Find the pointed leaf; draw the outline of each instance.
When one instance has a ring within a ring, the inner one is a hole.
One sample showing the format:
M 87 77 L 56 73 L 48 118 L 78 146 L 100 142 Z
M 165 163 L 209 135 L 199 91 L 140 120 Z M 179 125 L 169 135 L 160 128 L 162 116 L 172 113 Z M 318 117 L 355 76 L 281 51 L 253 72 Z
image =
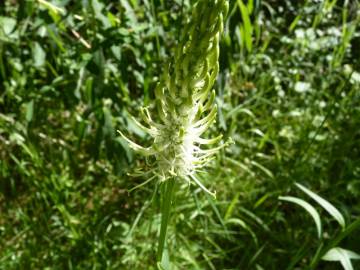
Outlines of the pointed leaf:
M 252 38 L 251 40 L 253 29 L 250 18 L 249 13 L 249 11 L 247 7 L 243 2 L 242 0 L 238 0 L 237 2 L 240 10 L 243 22 L 243 36 L 245 40 L 245 44 L 248 51 L 251 52 L 252 50 Z
M 360 255 L 350 250 L 343 249 L 339 247 L 337 247 L 330 249 L 322 258 L 323 260 L 328 261 L 339 261 L 342 265 L 345 270 L 353 270 L 353 267 L 351 263 L 351 259 L 356 259 L 356 260 L 360 259 Z
M 320 238 L 322 233 L 322 228 L 320 216 L 316 209 L 310 204 L 307 202 L 301 199 L 295 197 L 289 196 L 280 196 L 279 199 L 280 200 L 291 202 L 296 204 L 304 208 L 312 217 L 316 225 L 319 239 Z
M 298 188 L 300 189 L 313 199 L 325 209 L 340 225 L 344 230 L 345 226 L 345 221 L 343 216 L 339 211 L 339 210 L 334 207 L 334 206 L 324 199 L 315 193 L 298 183 L 295 183 Z

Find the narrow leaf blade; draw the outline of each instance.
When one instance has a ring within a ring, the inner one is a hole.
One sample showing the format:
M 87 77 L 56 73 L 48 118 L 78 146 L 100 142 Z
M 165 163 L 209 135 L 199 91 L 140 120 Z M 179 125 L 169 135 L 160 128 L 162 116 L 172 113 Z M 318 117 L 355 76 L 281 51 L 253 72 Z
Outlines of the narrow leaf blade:
M 300 189 L 313 199 L 329 213 L 340 225 L 343 229 L 344 229 L 346 225 L 345 222 L 343 215 L 340 213 L 338 209 L 337 209 L 331 204 L 329 202 L 310 190 L 298 183 L 295 183 L 298 188 Z
M 320 238 L 322 233 L 322 228 L 320 216 L 316 209 L 310 204 L 307 202 L 301 199 L 295 197 L 289 196 L 281 196 L 280 195 L 279 200 L 291 202 L 296 204 L 300 206 L 306 210 L 312 217 L 316 225 L 319 239 Z
M 342 265 L 345 270 L 353 270 L 353 267 L 351 263 L 351 259 L 360 259 L 360 255 L 350 250 L 348 250 L 338 247 L 337 247 L 330 249 L 322 258 L 322 260 L 329 261 L 339 261 Z

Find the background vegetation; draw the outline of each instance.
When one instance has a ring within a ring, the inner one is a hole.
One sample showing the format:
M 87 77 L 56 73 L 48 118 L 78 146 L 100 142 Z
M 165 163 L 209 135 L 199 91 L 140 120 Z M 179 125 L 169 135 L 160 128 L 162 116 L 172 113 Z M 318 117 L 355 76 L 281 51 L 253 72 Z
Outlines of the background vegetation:
M 8 0 L 0 2 L 0 269 L 155 269 L 155 255 L 160 217 L 156 185 L 152 184 L 131 193 L 126 191 L 147 179 L 126 174 L 146 165 L 115 132 L 117 128 L 148 141 L 145 136 L 128 117 L 137 114 L 141 104 L 150 105 L 155 84 L 177 40 L 182 23 L 189 14 L 193 1 L 135 0 L 107 1 L 93 0 L 71 1 L 43 1 Z M 360 17 L 358 0 L 347 1 L 230 0 L 230 10 L 221 44 L 221 68 L 216 87 L 219 112 L 216 130 L 233 139 L 235 144 L 223 151 L 201 179 L 211 189 L 217 191 L 217 200 L 213 200 L 197 188 L 178 185 L 174 210 L 169 231 L 169 258 L 172 269 L 341 269 L 341 263 L 318 261 L 324 247 L 337 245 L 360 253 L 359 216 L 360 212 Z M 325 198 L 341 212 L 351 229 L 342 234 L 341 227 L 325 210 L 295 186 L 293 182 L 298 182 Z M 311 203 L 320 213 L 324 231 L 319 239 L 312 217 L 303 209 L 291 203 L 279 201 L 277 197 L 292 195 Z M 354 269 L 360 268 L 360 262 L 353 260 Z

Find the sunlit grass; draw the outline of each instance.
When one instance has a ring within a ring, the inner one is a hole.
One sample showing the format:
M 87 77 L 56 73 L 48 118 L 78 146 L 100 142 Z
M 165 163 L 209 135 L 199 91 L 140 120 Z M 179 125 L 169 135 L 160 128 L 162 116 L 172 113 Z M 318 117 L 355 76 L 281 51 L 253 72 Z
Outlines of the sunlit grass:
M 147 161 L 141 160 L 116 133 L 117 129 L 126 131 L 130 138 L 146 146 L 150 138 L 131 121 L 130 115 L 138 115 L 140 105 L 150 106 L 158 76 L 176 44 L 179 31 L 188 15 L 192 1 L 149 1 L 91 2 L 81 1 L 71 4 L 59 1 L 5 1 L 0 10 L 0 269 L 156 269 L 156 252 L 161 220 L 159 192 L 154 182 L 128 193 L 132 188 L 146 181 L 146 177 L 126 175 L 139 168 L 150 169 Z M 327 255 L 349 254 L 346 250 L 360 253 L 359 238 L 360 155 L 359 128 L 360 124 L 359 15 L 356 1 L 329 1 L 300 3 L 296 1 L 230 1 L 229 14 L 220 48 L 220 72 L 215 86 L 218 111 L 216 123 L 205 135 L 223 134 L 225 140 L 232 137 L 235 144 L 221 150 L 209 168 L 197 177 L 210 190 L 216 190 L 216 201 L 198 187 L 185 185 L 175 191 L 173 210 L 168 229 L 168 245 L 170 252 L 165 251 L 170 269 L 308 269 L 338 269 L 341 263 L 320 260 L 331 248 L 342 247 Z M 331 203 L 342 214 L 347 229 L 343 229 L 323 208 L 295 186 L 295 181 Z M 319 240 L 317 228 L 308 212 L 288 202 L 279 202 L 278 196 L 298 198 L 311 204 L 320 213 L 322 233 Z M 353 269 L 359 268 L 359 262 L 352 259 Z

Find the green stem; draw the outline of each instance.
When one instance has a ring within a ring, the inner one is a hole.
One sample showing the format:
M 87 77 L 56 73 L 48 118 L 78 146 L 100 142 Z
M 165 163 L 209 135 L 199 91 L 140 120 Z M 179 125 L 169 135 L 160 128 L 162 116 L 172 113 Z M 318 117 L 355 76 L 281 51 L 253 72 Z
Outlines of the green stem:
M 165 244 L 166 238 L 166 234 L 169 220 L 171 211 L 171 204 L 173 193 L 175 181 L 175 178 L 171 178 L 167 180 L 166 180 L 162 187 L 161 192 L 162 196 L 161 213 L 162 214 L 161 219 L 161 223 L 159 240 L 158 244 L 157 261 L 161 262 Z
M 324 255 L 330 250 L 338 245 L 343 239 L 349 235 L 354 231 L 360 228 L 360 218 L 357 218 L 356 220 L 346 227 L 346 229 L 344 230 L 332 240 L 330 240 L 329 244 L 323 248 L 323 245 L 321 245 L 311 262 L 309 268 L 313 270 L 316 269 L 319 262 Z

